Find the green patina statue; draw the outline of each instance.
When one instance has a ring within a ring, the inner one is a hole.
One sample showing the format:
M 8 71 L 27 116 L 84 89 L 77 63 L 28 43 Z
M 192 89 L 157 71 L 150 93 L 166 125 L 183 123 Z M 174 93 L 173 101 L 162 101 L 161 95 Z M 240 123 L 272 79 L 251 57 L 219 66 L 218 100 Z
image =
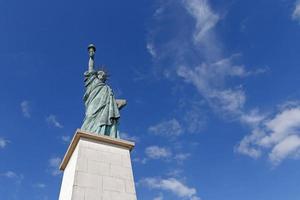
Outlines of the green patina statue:
M 126 100 L 120 99 L 115 99 L 112 89 L 106 84 L 107 74 L 104 70 L 94 71 L 94 59 L 96 48 L 92 43 L 88 47 L 89 57 L 89 61 L 88 70 L 84 74 L 85 78 L 84 81 L 86 90 L 83 99 L 86 107 L 85 118 L 81 129 L 93 133 L 97 134 L 106 135 L 115 138 L 119 138 L 118 123 L 120 116 L 119 110 L 126 105 Z

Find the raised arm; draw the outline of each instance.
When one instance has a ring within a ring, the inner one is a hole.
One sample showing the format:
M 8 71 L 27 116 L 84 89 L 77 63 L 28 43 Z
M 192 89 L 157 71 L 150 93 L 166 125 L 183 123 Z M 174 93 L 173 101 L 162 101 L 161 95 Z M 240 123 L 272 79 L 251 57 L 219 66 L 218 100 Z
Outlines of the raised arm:
M 91 44 L 88 46 L 89 57 L 88 72 L 93 72 L 94 70 L 94 58 L 96 49 L 95 45 Z

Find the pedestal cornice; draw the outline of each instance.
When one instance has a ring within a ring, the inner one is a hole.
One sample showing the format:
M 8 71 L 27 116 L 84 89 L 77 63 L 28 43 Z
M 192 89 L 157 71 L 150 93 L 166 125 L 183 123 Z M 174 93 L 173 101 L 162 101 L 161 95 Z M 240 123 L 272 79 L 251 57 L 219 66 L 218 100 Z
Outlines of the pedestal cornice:
M 134 148 L 135 144 L 135 143 L 130 141 L 119 139 L 118 139 L 103 135 L 98 135 L 80 130 L 81 129 L 77 129 L 75 134 L 72 140 L 64 157 L 61 164 L 59 169 L 62 171 L 64 171 L 78 143 L 81 138 L 89 139 L 94 141 L 112 145 L 120 147 L 127 149 L 131 151 Z

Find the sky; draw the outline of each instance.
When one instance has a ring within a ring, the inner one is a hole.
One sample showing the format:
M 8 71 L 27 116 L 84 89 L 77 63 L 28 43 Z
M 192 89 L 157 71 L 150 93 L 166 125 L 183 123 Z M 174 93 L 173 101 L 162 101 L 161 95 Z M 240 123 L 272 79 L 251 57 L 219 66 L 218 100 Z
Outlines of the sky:
M 83 76 L 88 64 L 87 45 L 93 42 L 97 48 L 95 59 L 97 68 L 104 65 L 111 75 L 108 84 L 113 88 L 116 98 L 126 98 L 129 104 L 121 111 L 120 130 L 122 139 L 136 141 L 136 146 L 131 155 L 138 199 L 151 200 L 300 200 L 300 88 L 300 0 L 176 0 L 86 1 L 30 0 L 24 1 L 0 0 L 0 67 L 2 75 L 0 81 L 0 200 L 47 200 L 58 199 L 62 175 L 58 167 L 77 128 L 81 126 L 84 116 L 83 94 L 84 90 Z

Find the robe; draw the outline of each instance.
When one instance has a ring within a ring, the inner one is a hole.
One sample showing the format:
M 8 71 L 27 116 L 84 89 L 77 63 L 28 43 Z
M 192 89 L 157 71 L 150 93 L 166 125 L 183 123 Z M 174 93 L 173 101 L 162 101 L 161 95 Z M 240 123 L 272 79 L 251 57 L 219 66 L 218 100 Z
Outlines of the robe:
M 84 73 L 85 79 L 84 81 L 86 90 L 83 98 L 85 105 L 86 110 L 85 114 L 85 118 L 81 129 L 93 133 L 97 134 L 106 135 L 115 138 L 119 138 L 118 126 L 118 122 L 120 115 L 118 107 L 111 88 L 97 77 L 97 71 L 93 71 Z

